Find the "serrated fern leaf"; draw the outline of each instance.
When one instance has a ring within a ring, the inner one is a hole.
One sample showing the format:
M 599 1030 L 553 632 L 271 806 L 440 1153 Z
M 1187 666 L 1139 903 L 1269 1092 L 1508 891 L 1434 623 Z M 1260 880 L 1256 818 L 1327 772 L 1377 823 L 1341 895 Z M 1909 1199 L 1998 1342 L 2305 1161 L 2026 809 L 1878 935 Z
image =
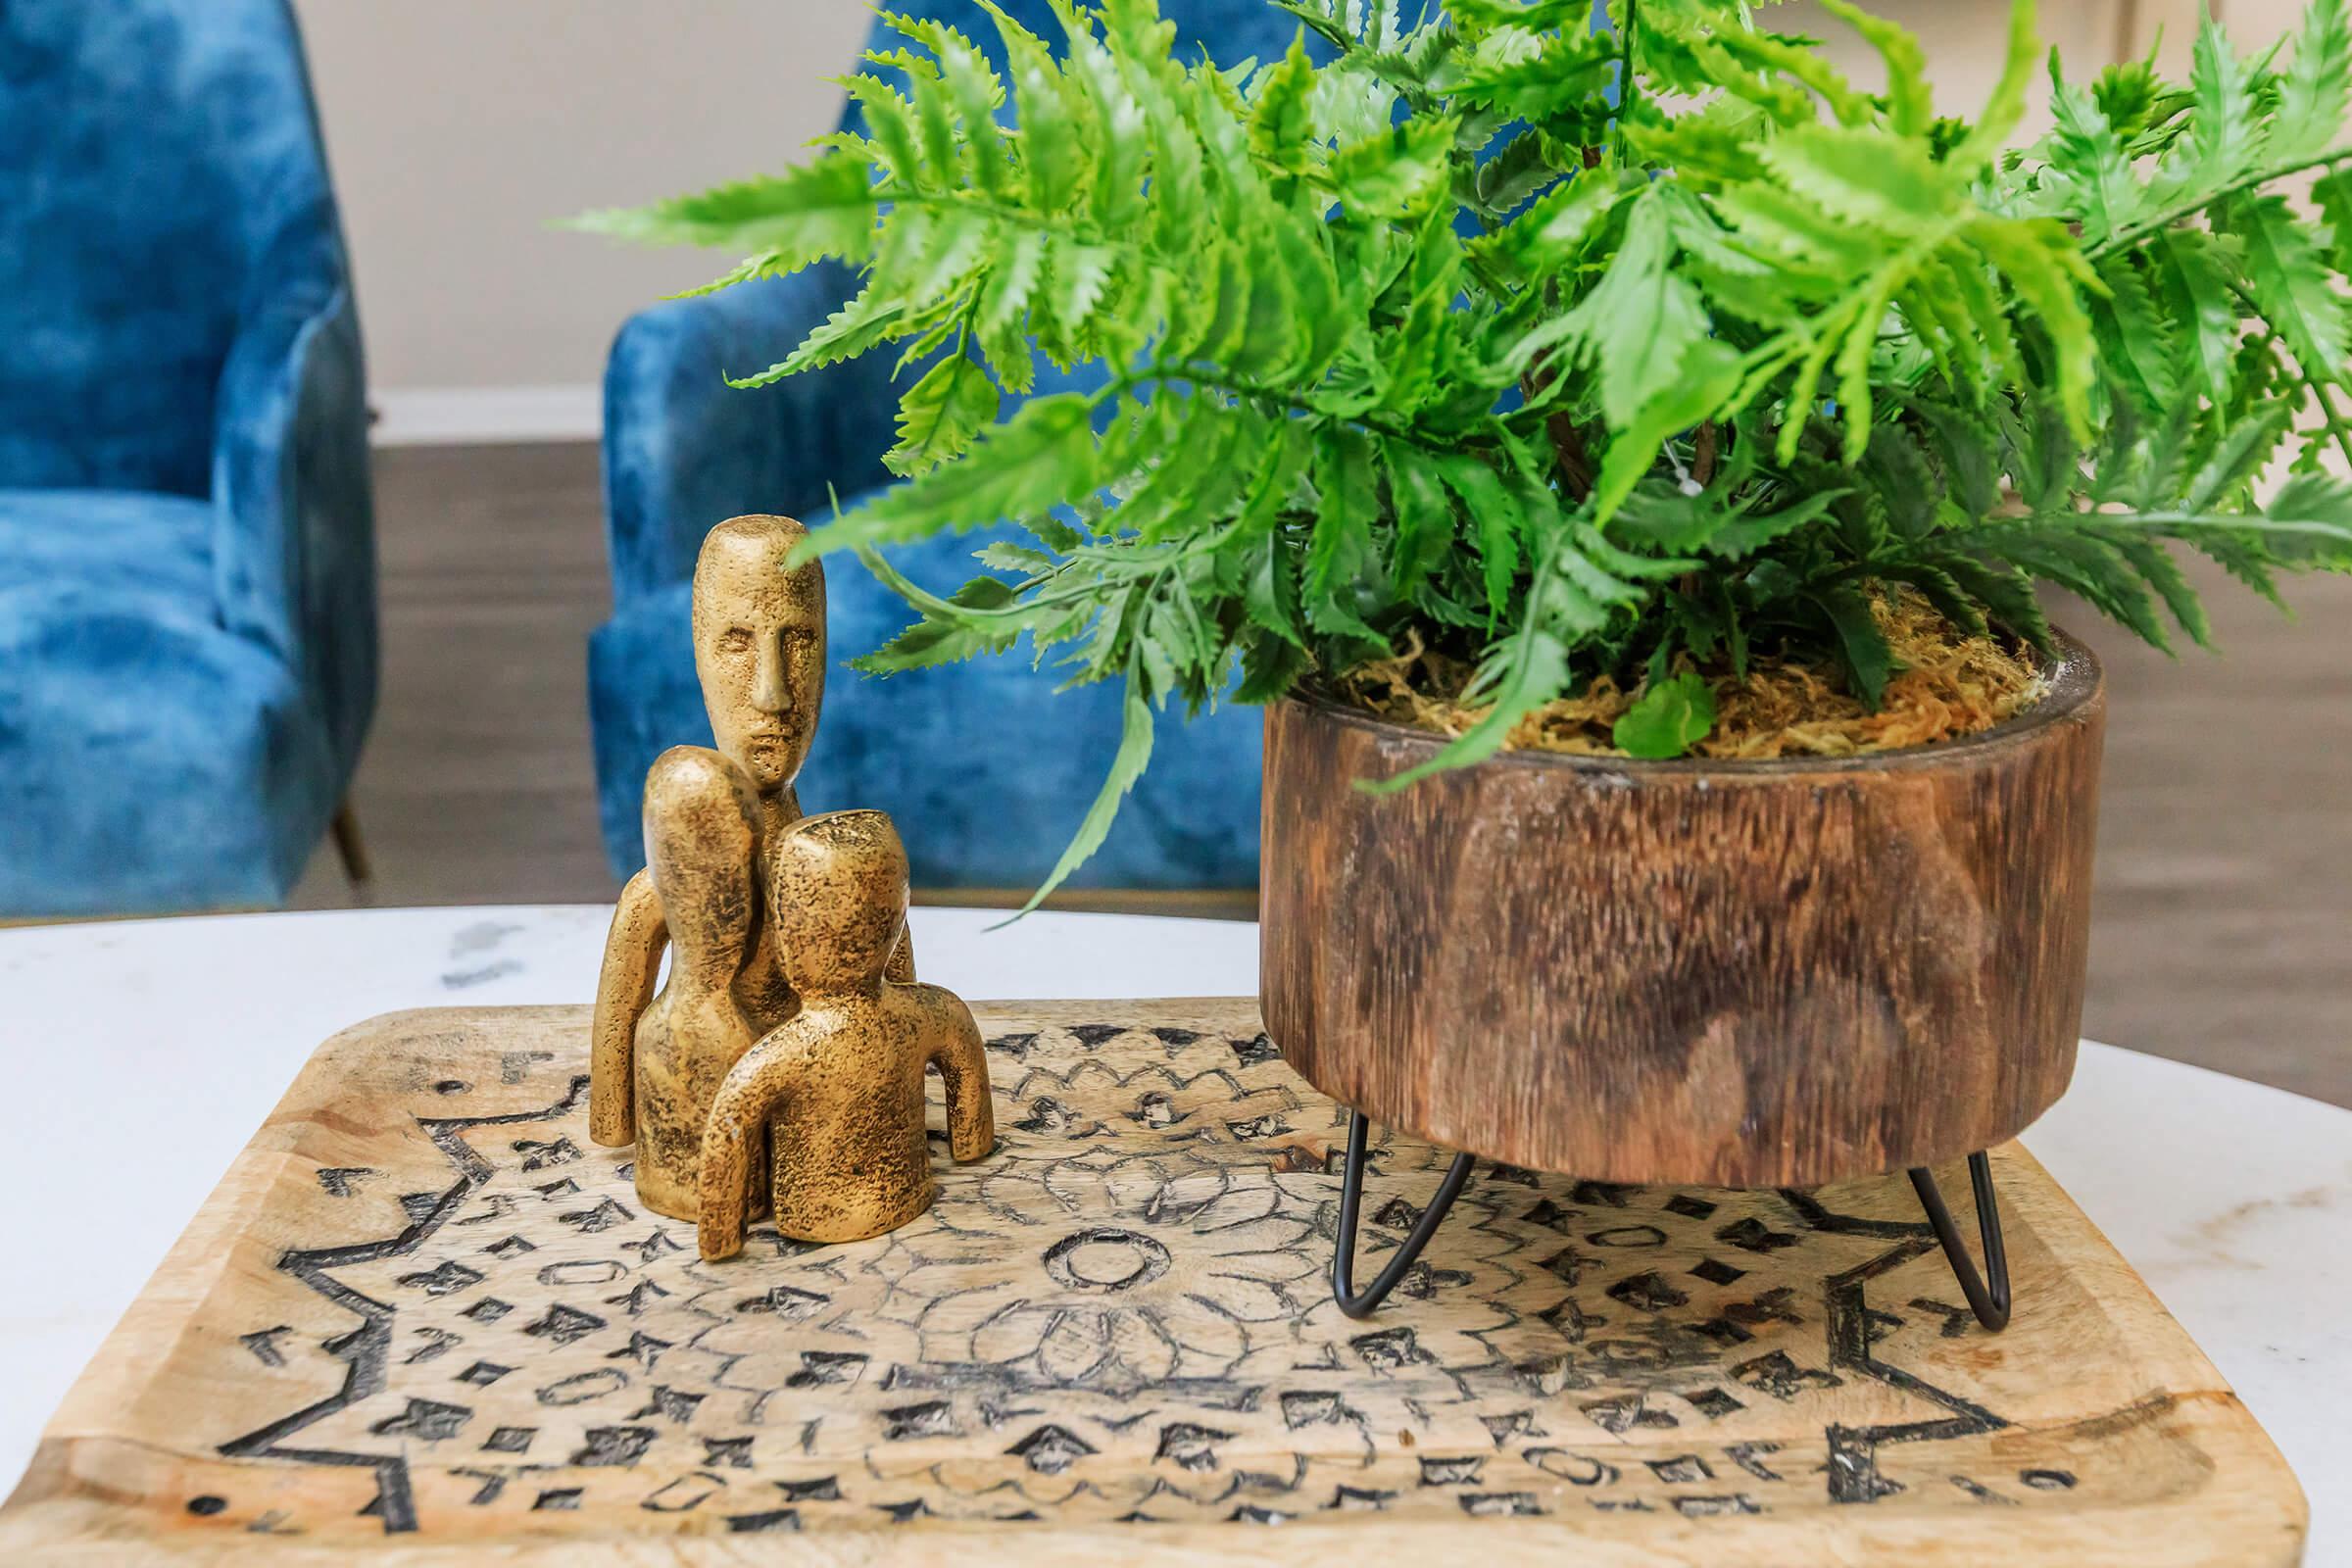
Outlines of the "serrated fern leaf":
M 2035 584 L 2060 585 L 2151 641 L 2209 632 L 2176 554 L 2193 548 L 2266 595 L 2287 571 L 2352 567 L 2352 489 L 2324 472 L 2327 452 L 2352 461 L 2352 421 L 2341 410 L 2352 239 L 2352 40 L 2339 0 L 2316 0 L 2292 45 L 2249 60 L 2207 25 L 2179 83 L 2150 55 L 2075 86 L 2053 61 L 2051 129 L 2015 145 L 2039 49 L 2030 0 L 2013 0 L 2000 78 L 1973 122 L 1936 118 L 1919 41 L 1848 0 L 1825 4 L 1876 56 L 1885 86 L 1856 85 L 1824 48 L 1718 0 L 1623 0 L 1596 30 L 1582 0 L 1456 0 L 1416 14 L 1388 0 L 1283 0 L 1285 47 L 1254 61 L 1177 55 L 1157 0 L 1050 0 L 1054 39 L 976 0 L 1004 48 L 1000 69 L 957 25 L 906 16 L 846 85 L 864 121 L 787 172 L 584 222 L 627 239 L 729 246 L 746 258 L 715 289 L 840 257 L 858 276 L 851 297 L 753 385 L 889 351 L 899 365 L 897 438 L 872 441 L 904 479 L 817 531 L 804 555 L 1013 522 L 1037 541 L 982 552 L 992 571 L 943 598 L 872 562 L 918 618 L 861 666 L 896 671 L 1028 644 L 1067 681 L 1124 683 L 1123 745 L 1054 883 L 1098 844 L 1150 752 L 1153 705 L 1267 700 L 1412 645 L 1476 673 L 1463 700 L 1486 709 L 1433 767 L 1490 757 L 1535 705 L 1600 675 L 1664 694 L 1684 657 L 1739 679 L 1761 649 L 1838 661 L 1871 702 L 1894 674 L 1877 614 L 1896 587 L 1922 595 L 1955 625 L 2050 642 Z M 1696 709 L 1665 695 L 1630 734 L 1651 751 L 1690 745 Z M 1095 390 L 1029 396 L 1043 362 Z M 2314 223 L 2285 181 L 2311 175 Z
M 635 243 L 709 247 L 760 253 L 762 275 L 802 267 L 826 257 L 860 260 L 870 248 L 879 202 L 865 168 L 856 160 L 837 155 L 776 176 L 762 176 L 642 207 L 592 212 L 572 220 L 575 227 Z
M 2352 25 L 2348 25 L 2342 0 L 2311 0 L 2294 40 L 2292 60 L 2278 87 L 2278 120 L 2267 140 L 2272 153 L 2285 161 L 2306 157 L 2329 148 L 2340 135 L 2348 99 L 2352 99 Z
M 2338 378 L 2345 353 L 2346 317 L 2343 299 L 2336 291 L 2324 257 L 2305 225 L 2289 210 L 2283 196 L 2268 195 L 2233 201 L 2227 211 L 2228 227 L 2245 248 L 2247 286 L 2310 378 L 2327 381 Z
M 884 456 L 885 465 L 895 473 L 909 475 L 922 473 L 967 450 L 980 429 L 995 418 L 1000 395 L 983 368 L 960 351 L 941 359 L 906 393 L 901 402 L 897 444 Z
M 1129 671 L 1122 709 L 1121 739 L 1102 786 L 1052 871 L 1010 919 L 1034 910 L 1100 848 L 1115 819 L 1119 806 L 1149 765 L 1153 740 L 1153 718 L 1144 694 L 1140 655 L 1136 666 Z

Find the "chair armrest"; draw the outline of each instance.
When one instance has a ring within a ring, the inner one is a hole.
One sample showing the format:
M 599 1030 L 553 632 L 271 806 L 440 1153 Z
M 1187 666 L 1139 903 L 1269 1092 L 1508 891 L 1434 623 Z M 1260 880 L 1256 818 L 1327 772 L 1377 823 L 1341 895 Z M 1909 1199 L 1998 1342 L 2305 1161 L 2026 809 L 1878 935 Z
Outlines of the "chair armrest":
M 615 338 L 606 368 L 604 461 L 608 539 L 616 606 L 689 577 L 702 540 L 716 522 L 745 513 L 780 513 L 815 523 L 830 514 L 828 486 L 844 500 L 888 478 L 879 459 L 893 441 L 896 403 L 890 387 L 891 356 L 881 352 L 746 391 L 726 386 L 724 375 L 744 375 L 782 359 L 850 296 L 852 273 L 835 262 L 803 271 L 654 307 L 628 319 Z
M 351 764 L 372 712 L 377 675 L 375 563 L 364 360 L 354 303 L 334 255 L 313 249 L 292 265 L 263 266 L 218 383 L 213 481 L 215 601 L 225 626 L 279 653 L 319 707 L 342 761 Z

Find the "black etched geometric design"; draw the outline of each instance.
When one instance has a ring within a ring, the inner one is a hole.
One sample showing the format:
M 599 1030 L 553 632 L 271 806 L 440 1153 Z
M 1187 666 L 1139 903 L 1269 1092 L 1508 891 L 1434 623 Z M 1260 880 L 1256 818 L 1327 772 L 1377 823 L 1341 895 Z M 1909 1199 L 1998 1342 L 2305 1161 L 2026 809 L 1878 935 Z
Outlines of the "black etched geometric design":
M 568 1462 L 575 1466 L 591 1467 L 612 1466 L 634 1466 L 659 1435 L 655 1428 L 643 1426 L 594 1427 L 586 1430 L 584 1446 L 570 1456 Z
M 374 1423 L 369 1429 L 374 1434 L 432 1442 L 454 1437 L 470 1419 L 472 1413 L 467 1407 L 411 1397 L 405 1412 Z
M 1686 1400 L 1710 1419 L 1718 1419 L 1743 1408 L 1743 1403 L 1721 1390 L 1711 1388 L 1682 1396 Z
M 606 1319 L 557 1302 L 549 1306 L 538 1320 L 523 1331 L 532 1337 L 549 1339 L 557 1346 L 566 1346 L 605 1327 Z
M 1717 1231 L 1716 1238 L 1740 1249 L 1761 1253 L 1767 1253 L 1800 1244 L 1800 1236 L 1771 1229 L 1753 1216 L 1747 1216 Z
M 402 1230 L 383 1240 L 283 1254 L 277 1266 L 324 1298 L 361 1317 L 361 1328 L 337 1342 L 337 1353 L 348 1363 L 344 1383 L 334 1395 L 220 1446 L 223 1457 L 273 1457 L 303 1462 L 365 1465 L 374 1470 L 379 1489 L 373 1508 L 387 1534 L 416 1530 L 416 1518 L 406 1459 L 400 1452 L 372 1454 L 319 1452 L 281 1446 L 283 1439 L 374 1394 L 383 1387 L 396 1308 L 354 1292 L 331 1276 L 336 1268 L 388 1257 L 411 1255 L 491 1172 L 486 1162 L 458 1135 L 469 1126 L 544 1122 L 570 1110 L 586 1094 L 588 1078 L 576 1075 L 563 1101 L 544 1109 L 474 1118 L 418 1118 L 420 1128 L 461 1174 L 430 1211 L 413 1216 Z
M 957 1428 L 954 1404 L 947 1400 L 933 1400 L 881 1411 L 886 1426 L 883 1435 L 885 1441 L 896 1442 L 915 1439 L 956 1435 Z
M 1603 1430 L 1613 1435 L 1619 1435 L 1642 1428 L 1671 1429 L 1681 1424 L 1672 1413 L 1649 1405 L 1645 1395 L 1629 1395 L 1586 1403 L 1580 1406 L 1583 1413 Z
M 662 1352 L 672 1348 L 671 1342 L 659 1339 L 639 1331 L 632 1330 L 627 1345 L 608 1352 L 607 1359 L 629 1359 L 635 1361 L 646 1371 L 653 1370 Z M 602 1320 L 597 1320 L 598 1326 L 602 1326 Z
M 1487 1459 L 1483 1455 L 1465 1456 L 1428 1456 L 1420 1459 L 1420 1482 L 1426 1487 L 1476 1485 Z
M 774 1484 L 786 1502 L 840 1501 L 842 1494 L 836 1477 L 827 1476 L 810 1480 L 781 1481 Z
M 413 1196 L 399 1234 L 356 1247 L 286 1253 L 279 1266 L 360 1322 L 327 1345 L 346 1365 L 343 1391 L 222 1446 L 224 1455 L 371 1470 L 378 1494 L 367 1513 L 388 1533 L 419 1528 L 407 1460 L 441 1443 L 480 1456 L 439 1502 L 574 1511 L 625 1503 L 720 1531 L 793 1531 L 842 1521 L 1049 1518 L 1093 1496 L 1105 1465 L 1148 1463 L 1161 1490 L 1093 1517 L 1298 1519 L 1328 1509 L 1456 1509 L 1477 1518 L 1638 1505 L 1698 1519 L 1768 1509 L 1793 1486 L 1848 1503 L 1892 1496 L 1919 1467 L 1920 1444 L 1998 1429 L 1999 1418 L 1889 1362 L 1937 1334 L 1940 1315 L 1873 1312 L 1866 1289 L 1935 1245 L 1921 1225 L 1834 1215 L 1769 1195 L 1699 1196 L 1503 1171 L 1484 1179 L 1408 1289 L 1451 1281 L 1437 1309 L 1363 1334 L 1338 1321 L 1293 1261 L 1328 1249 L 1330 1185 L 1311 1176 L 1343 1118 L 1304 1097 L 1226 1101 L 1214 1075 L 1284 1074 L 1264 1039 L 1151 1025 L 996 1040 L 1002 1128 L 1034 1117 L 1079 1187 L 1039 1186 L 1032 1148 L 1013 1136 L 905 1247 L 785 1248 L 756 1229 L 747 1264 L 699 1265 L 688 1229 L 637 1212 L 621 1168 L 582 1148 L 579 1083 L 556 1107 L 504 1117 L 419 1119 L 458 1185 Z M 1042 1250 L 1104 1226 L 1185 1250 L 1128 1290 L 1024 1299 L 1034 1285 L 928 1318 L 924 1355 L 910 1357 L 893 1329 L 865 1348 L 873 1264 L 885 1259 L 912 1313 L 937 1294 L 940 1271 Z M 1926 1418 L 1879 1426 L 1833 1426 L 1769 1465 L 1770 1443 L 1708 1446 L 1712 1422 L 1816 1398 L 1854 1380 L 1879 1386 L 1875 1401 L 1846 1393 L 1824 1407 L 1885 1409 L 1893 1389 Z M 840 1400 L 859 1411 L 893 1479 L 812 1448 L 835 1476 L 792 1459 L 794 1435 Z M 1376 1250 L 1418 1219 L 1438 1169 L 1385 1149 L 1371 1204 Z M 1836 1235 L 1851 1267 L 1790 1293 L 1787 1258 L 1744 1268 L 1684 1250 L 1705 1237 L 1759 1257 Z M 1307 1454 L 1379 1449 L 1418 1473 L 1334 1477 Z M 1001 1465 L 962 1495 L 927 1477 L 945 1451 Z M 1066 1072 L 1078 1060 L 1093 1074 L 1144 1061 L 1124 1102 Z M 322 1330 L 252 1331 L 263 1347 L 315 1356 Z M 1243 1146 L 1284 1186 L 1235 1182 Z M 1151 1207 L 1122 1207 L 1124 1171 L 1146 1172 Z M 1396 1454 L 1397 1442 L 1443 1428 L 1443 1452 Z M 516 1123 L 483 1157 L 466 1131 Z M 562 1287 L 533 1281 L 552 1233 Z M 2026 1498 L 2064 1484 L 2036 1471 L 2010 1490 Z M 367 1401 L 332 1426 L 343 1446 L 295 1436 Z M 1492 1328 L 1448 1327 L 1493 1302 Z M 547 1426 L 491 1425 L 536 1407 Z M 756 1261 L 790 1259 L 786 1285 Z M 1743 1301 L 1724 1289 L 1761 1270 Z M 992 1211 L 992 1182 L 1018 1199 Z M 1612 1437 L 1648 1451 L 1611 1455 Z M 411 1165 L 386 1181 L 429 1181 Z
M 527 1172 L 575 1161 L 582 1157 L 581 1150 L 565 1135 L 551 1141 L 517 1140 L 511 1146 L 521 1157 L 521 1169 Z
M 634 1418 L 656 1417 L 683 1427 L 690 1424 L 707 1395 L 699 1393 L 672 1389 L 665 1386 L 655 1386 L 649 1391 L 646 1403 L 632 1414 Z
M 801 1351 L 801 1368 L 786 1379 L 786 1387 L 800 1389 L 830 1385 L 846 1385 L 856 1381 L 871 1359 L 864 1352 Z
M 1007 1448 L 1006 1452 L 1022 1459 L 1031 1470 L 1044 1475 L 1059 1475 L 1081 1459 L 1101 1450 L 1061 1425 L 1048 1424 L 1038 1428 Z
M 1231 1042 L 1231 1049 L 1240 1065 L 1247 1067 L 1257 1066 L 1279 1058 L 1280 1051 L 1263 1032 L 1247 1040 L 1235 1040 Z
M 749 1469 L 753 1467 L 752 1450 L 754 1439 L 748 1436 L 738 1437 L 701 1439 L 705 1450 L 702 1462 L 708 1468 Z
M 1660 1312 L 1687 1305 L 1689 1297 L 1656 1272 L 1646 1272 L 1626 1278 L 1609 1287 L 1605 1293 L 1611 1298 L 1646 1311 Z
M 437 1297 L 455 1293 L 480 1281 L 484 1276 L 478 1271 L 452 1260 L 445 1260 L 431 1270 L 402 1276 L 399 1281 L 401 1285 L 423 1291 L 426 1295 Z
M 321 1189 L 330 1196 L 338 1198 L 351 1197 L 361 1180 L 379 1175 L 378 1171 L 364 1167 L 327 1167 L 317 1170 L 316 1176 Z
M 1233 1433 L 1189 1423 L 1176 1423 L 1164 1427 L 1160 1432 L 1155 1458 L 1172 1462 L 1184 1470 L 1198 1472 L 1214 1470 L 1219 1463 L 1215 1445 L 1233 1438 Z
M 1729 1368 L 1729 1375 L 1741 1384 L 1787 1402 L 1811 1390 L 1837 1387 L 1843 1381 L 1828 1371 L 1799 1367 L 1786 1351 L 1775 1350 Z

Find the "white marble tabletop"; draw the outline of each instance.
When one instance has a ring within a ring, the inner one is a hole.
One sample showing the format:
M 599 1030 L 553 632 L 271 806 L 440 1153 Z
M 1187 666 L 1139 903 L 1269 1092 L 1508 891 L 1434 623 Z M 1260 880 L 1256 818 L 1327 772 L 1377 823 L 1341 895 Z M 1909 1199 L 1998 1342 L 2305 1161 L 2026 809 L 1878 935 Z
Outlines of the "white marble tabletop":
M 412 1006 L 583 1002 L 590 998 L 608 912 L 600 906 L 411 909 L 220 917 L 0 930 L 0 1058 L 10 1070 L 14 1115 L 0 1145 L 0 1480 L 14 1485 L 50 1411 L 316 1045 L 338 1029 L 379 1012 Z M 2025 1140 L 2154 1288 L 2282 1447 L 2312 1502 L 2312 1568 L 2352 1568 L 2352 1112 L 2180 1064 L 2088 1044 L 2072 1090 Z M 1246 923 L 1046 913 L 992 932 L 994 911 L 922 909 L 913 918 L 925 976 L 973 999 L 1249 995 L 1257 989 L 1257 928 Z

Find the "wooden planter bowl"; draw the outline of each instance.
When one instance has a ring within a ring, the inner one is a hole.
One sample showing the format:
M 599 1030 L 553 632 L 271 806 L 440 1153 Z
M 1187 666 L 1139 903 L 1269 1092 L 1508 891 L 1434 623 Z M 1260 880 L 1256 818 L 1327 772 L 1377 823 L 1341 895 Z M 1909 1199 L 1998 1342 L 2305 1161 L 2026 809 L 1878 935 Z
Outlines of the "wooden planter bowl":
M 1954 1158 L 2014 1137 L 2062 1094 L 2074 1069 L 2082 999 L 2104 696 L 2101 670 L 2087 648 L 2063 635 L 2049 692 L 2030 712 L 1961 742 L 1864 758 L 1735 763 L 1510 754 L 1379 797 L 1352 786 L 1402 772 L 1439 750 L 1439 738 L 1306 697 L 1268 710 L 1264 765 L 1261 1005 L 1271 1038 L 1312 1085 L 1390 1127 L 1515 1165 L 1615 1182 L 1796 1187 Z

